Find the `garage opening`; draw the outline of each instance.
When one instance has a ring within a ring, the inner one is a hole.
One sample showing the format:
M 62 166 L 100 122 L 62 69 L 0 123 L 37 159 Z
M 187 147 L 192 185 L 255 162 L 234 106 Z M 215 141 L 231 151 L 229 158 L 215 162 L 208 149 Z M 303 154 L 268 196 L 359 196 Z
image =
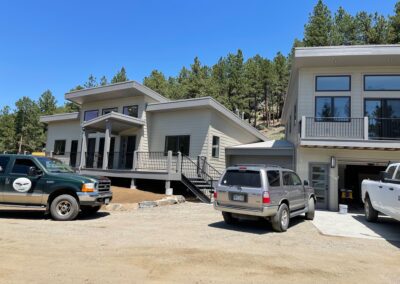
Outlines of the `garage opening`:
M 340 204 L 345 204 L 349 205 L 349 210 L 361 210 L 363 207 L 361 192 L 361 184 L 364 179 L 378 180 L 380 171 L 384 171 L 386 168 L 386 166 L 374 165 L 363 165 L 346 164 L 342 165 L 339 165 L 339 182 L 338 199 Z

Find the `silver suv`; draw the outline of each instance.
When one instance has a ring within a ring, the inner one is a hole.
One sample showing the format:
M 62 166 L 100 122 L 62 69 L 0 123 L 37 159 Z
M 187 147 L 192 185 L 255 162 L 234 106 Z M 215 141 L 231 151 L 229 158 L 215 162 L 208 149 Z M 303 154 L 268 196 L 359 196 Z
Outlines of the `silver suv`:
M 277 166 L 255 165 L 236 165 L 226 169 L 218 183 L 217 189 L 214 193 L 214 208 L 222 212 L 224 220 L 227 224 L 235 224 L 240 219 L 256 219 L 263 218 L 271 221 L 274 230 L 280 232 L 286 231 L 289 225 L 289 219 L 304 213 L 307 220 L 311 220 L 314 218 L 315 206 L 315 196 L 313 188 L 309 187 L 307 181 L 302 182 L 298 176 L 294 171 Z

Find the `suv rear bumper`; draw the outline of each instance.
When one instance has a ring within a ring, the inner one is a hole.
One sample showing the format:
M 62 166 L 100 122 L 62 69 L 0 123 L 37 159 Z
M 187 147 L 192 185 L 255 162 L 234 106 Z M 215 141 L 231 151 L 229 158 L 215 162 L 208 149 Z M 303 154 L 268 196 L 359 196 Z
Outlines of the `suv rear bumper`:
M 278 206 L 266 206 L 259 208 L 252 208 L 239 206 L 229 205 L 222 205 L 220 204 L 216 201 L 214 201 L 214 207 L 216 210 L 233 213 L 238 214 L 255 216 L 262 217 L 268 217 L 276 215 L 276 214 L 278 210 Z
M 112 199 L 112 193 L 113 192 L 110 191 L 106 192 L 90 192 L 92 193 L 78 192 L 77 194 L 79 199 L 80 205 L 89 206 L 97 206 L 105 204 L 108 204 Z

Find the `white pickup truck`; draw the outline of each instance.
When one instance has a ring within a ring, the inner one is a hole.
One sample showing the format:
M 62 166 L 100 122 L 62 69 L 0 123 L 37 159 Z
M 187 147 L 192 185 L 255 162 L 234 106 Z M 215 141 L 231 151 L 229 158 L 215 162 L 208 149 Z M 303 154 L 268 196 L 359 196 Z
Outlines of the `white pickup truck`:
M 378 214 L 382 213 L 400 221 L 400 163 L 394 163 L 389 165 L 385 171 L 380 173 L 380 181 L 363 180 L 362 185 L 362 199 L 364 203 L 365 215 L 368 222 L 376 222 L 378 218 Z

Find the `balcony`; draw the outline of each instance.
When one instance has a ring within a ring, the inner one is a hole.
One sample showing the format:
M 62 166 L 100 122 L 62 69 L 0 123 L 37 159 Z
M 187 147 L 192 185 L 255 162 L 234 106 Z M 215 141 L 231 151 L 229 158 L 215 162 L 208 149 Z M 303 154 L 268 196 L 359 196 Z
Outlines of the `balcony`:
M 358 118 L 345 118 L 335 117 L 325 118 L 307 117 L 303 116 L 300 123 L 300 135 L 301 145 L 310 146 L 328 146 L 332 145 L 345 147 L 353 145 L 361 145 L 366 146 L 366 142 L 374 147 L 383 148 L 381 147 L 400 148 L 398 141 L 400 138 L 400 118 L 370 118 L 366 117 Z M 317 143 L 314 141 L 320 141 Z

